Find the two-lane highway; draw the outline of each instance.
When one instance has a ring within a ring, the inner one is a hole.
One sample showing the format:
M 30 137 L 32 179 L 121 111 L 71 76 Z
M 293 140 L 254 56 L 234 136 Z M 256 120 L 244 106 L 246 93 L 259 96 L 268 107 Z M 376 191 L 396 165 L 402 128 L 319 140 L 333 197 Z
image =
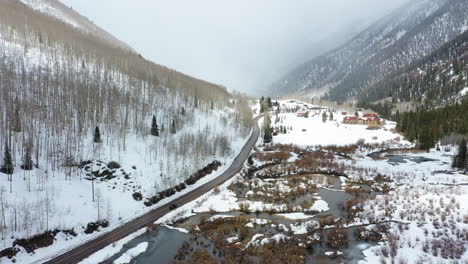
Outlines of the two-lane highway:
M 77 263 L 94 253 L 119 240 L 154 222 L 169 212 L 170 212 L 169 206 L 174 203 L 180 206 L 192 201 L 236 175 L 242 168 L 245 161 L 248 157 L 252 148 L 257 141 L 260 134 L 260 129 L 258 125 L 258 120 L 262 117 L 260 116 L 254 119 L 253 130 L 251 136 L 239 154 L 235 159 L 229 168 L 216 178 L 209 182 L 199 187 L 176 199 L 172 202 L 155 209 L 98 237 L 63 254 L 46 261 L 47 264 L 70 264 Z

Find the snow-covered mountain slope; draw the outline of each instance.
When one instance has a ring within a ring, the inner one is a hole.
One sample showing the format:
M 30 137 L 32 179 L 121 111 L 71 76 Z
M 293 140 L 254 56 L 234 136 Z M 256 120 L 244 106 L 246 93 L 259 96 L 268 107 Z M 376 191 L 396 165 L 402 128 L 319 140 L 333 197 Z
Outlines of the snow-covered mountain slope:
M 390 95 L 394 102 L 409 101 L 421 103 L 427 106 L 451 103 L 458 101 L 465 96 L 464 88 L 468 86 L 468 30 L 461 35 L 443 46 L 439 49 L 429 55 L 398 72 L 387 77 L 371 86 L 369 90 L 362 96 L 361 101 L 375 101 Z
M 207 169 L 207 178 L 216 176 L 236 155 L 250 134 L 252 114 L 246 100 L 240 96 L 229 94 L 224 87 L 191 77 L 146 60 L 131 51 L 48 15 L 28 7 L 18 0 L 0 1 L 0 169 L 0 235 L 3 240 L 0 246 L 0 263 L 9 263 L 15 260 L 20 263 L 27 263 L 86 239 L 85 228 L 89 222 L 107 219 L 112 227 L 147 210 L 145 200 L 163 191 L 172 190 L 217 159 L 223 164 L 215 170 Z M 150 135 L 154 115 L 159 135 Z M 29 244 L 28 239 L 38 234 L 43 235 L 33 238 L 42 242 Z M 45 249 L 33 248 L 40 244 L 42 248 L 53 243 L 52 248 Z M 186 191 L 196 185 L 185 184 Z M 5 257 L 17 254 L 11 260 Z M 60 242 L 54 244 L 53 236 Z M 53 229 L 60 233 L 50 233 Z
M 315 96 L 320 96 L 337 101 L 351 101 L 366 93 L 367 89 L 372 85 L 393 73 L 428 55 L 465 31 L 468 27 L 468 2 L 464 0 L 415 0 L 395 11 L 372 26 L 341 47 L 316 58 L 299 67 L 273 86 L 278 94 L 297 94 Z
M 134 51 L 130 46 L 123 42 L 119 40 L 95 24 L 87 18 L 70 8 L 66 6 L 57 0 L 19 0 L 29 7 L 35 10 L 55 18 L 89 34 L 92 34 L 93 36 L 101 38 L 109 43 L 130 51 Z

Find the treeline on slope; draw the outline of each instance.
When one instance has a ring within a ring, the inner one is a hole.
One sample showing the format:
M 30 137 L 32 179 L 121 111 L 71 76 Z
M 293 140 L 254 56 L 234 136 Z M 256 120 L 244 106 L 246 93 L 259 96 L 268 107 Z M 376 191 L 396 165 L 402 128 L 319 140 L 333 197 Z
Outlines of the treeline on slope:
M 77 178 L 81 170 L 65 164 L 79 162 L 90 159 L 98 160 L 104 155 L 118 160 L 130 150 L 141 145 L 141 159 L 158 172 L 148 175 L 158 191 L 173 185 L 172 181 L 184 180 L 212 160 L 214 154 L 225 159 L 232 151 L 231 140 L 248 135 L 252 124 L 252 114 L 247 102 L 241 95 L 230 95 L 223 87 L 196 79 L 150 62 L 130 52 L 110 46 L 106 42 L 77 30 L 62 22 L 32 10 L 16 0 L 0 0 L 0 156 L 3 161 L 1 170 L 8 174 L 11 195 L 7 196 L 4 184 L 0 190 L 2 222 L 0 231 L 3 239 L 7 234 L 17 237 L 27 237 L 52 229 L 58 221 L 52 222 L 60 211 L 54 209 L 58 196 L 51 198 L 51 189 L 57 187 L 51 182 Z M 154 114 L 159 127 L 158 136 L 151 136 L 151 125 Z M 26 185 L 27 189 L 19 188 L 13 180 Z M 32 171 L 12 171 L 21 166 Z M 97 130 L 98 140 L 91 133 Z M 13 199 L 24 195 L 25 199 Z M 0 174 L 2 180 L 7 176 Z
M 371 102 L 387 98 L 391 98 L 393 103 L 404 101 L 411 101 L 426 104 L 435 104 L 449 100 L 457 99 L 458 94 L 463 88 L 468 86 L 468 31 L 467 31 L 429 55 L 394 74 L 373 85 L 360 99 L 361 102 Z
M 139 55 L 117 47 L 109 45 L 106 41 L 76 29 L 62 21 L 40 13 L 28 7 L 20 1 L 12 0 L 5 0 L 0 2 L 0 9 L 2 40 L 21 43 L 26 54 L 30 47 L 39 47 L 43 53 L 48 47 L 61 46 L 70 60 L 67 64 L 80 66 L 84 63 L 91 62 L 114 73 L 123 72 L 136 79 L 146 81 L 155 86 L 161 85 L 174 89 L 178 89 L 185 94 L 193 96 L 197 95 L 201 98 L 229 96 L 224 87 L 201 80 L 192 77 L 144 59 Z M 57 56 L 57 51 L 53 51 L 49 54 L 52 58 Z
M 192 175 L 184 182 L 179 184 L 172 188 L 169 188 L 160 192 L 155 195 L 150 197 L 144 202 L 145 206 L 152 206 L 160 201 L 165 198 L 170 197 L 176 193 L 181 191 L 185 189 L 188 185 L 192 185 L 201 179 L 210 174 L 218 170 L 218 168 L 222 166 L 222 162 L 215 160 L 203 168 L 199 170 Z M 135 200 L 141 200 L 142 195 L 138 193 L 134 193 L 133 196 Z
M 378 113 L 383 118 L 387 119 L 391 119 L 392 118 L 393 110 L 395 107 L 395 103 L 387 100 L 387 101 L 376 103 L 366 103 L 360 102 L 356 104 L 357 108 L 370 109 Z
M 305 94 L 316 91 L 320 94 L 326 90 L 329 91 L 321 98 L 333 101 L 341 102 L 358 100 L 366 96 L 367 92 L 377 83 L 408 67 L 412 63 L 430 54 L 460 34 L 466 23 L 468 6 L 466 0 L 446 1 L 410 1 L 408 5 L 392 12 L 389 16 L 381 20 L 342 46 L 306 63 L 287 76 L 287 78 L 275 85 L 286 93 L 298 92 Z M 389 96 L 389 92 L 378 95 L 385 98 Z
M 264 98 L 266 97 L 262 96 L 259 102 L 260 108 L 260 114 L 264 114 L 264 121 L 263 142 L 266 144 L 271 143 L 273 139 L 273 129 L 271 125 L 271 122 L 270 111 L 273 110 L 273 106 L 276 106 L 279 111 L 279 105 L 277 101 L 273 103 L 270 97 Z
M 461 102 L 439 108 L 420 107 L 416 110 L 402 113 L 397 112 L 391 118 L 398 123 L 396 129 L 404 133 L 405 136 L 411 141 L 419 143 L 421 149 L 427 150 L 435 146 L 437 142 L 445 137 L 448 137 L 458 133 L 462 137 L 468 137 L 468 98 L 464 98 Z M 459 142 L 451 142 L 453 145 Z
M 60 21 L 32 10 L 19 1 L 5 0 L 0 3 L 1 31 L 0 54 L 0 96 L 1 100 L 0 109 L 0 146 L 8 145 L 14 156 L 23 157 L 25 152 L 34 146 L 32 155 L 38 163 L 41 147 L 50 148 L 50 153 L 62 153 L 66 156 L 79 157 L 83 138 L 100 123 L 101 129 L 107 136 L 103 141 L 125 150 L 127 132 L 131 131 L 141 136 L 148 135 L 148 125 L 152 114 L 158 113 L 158 123 L 167 130 L 181 129 L 184 123 L 188 123 L 194 120 L 194 109 L 203 112 L 230 107 L 236 110 L 233 119 L 248 131 L 251 124 L 251 113 L 246 103 L 234 99 L 223 87 L 199 80 L 155 64 L 127 51 L 109 45 L 100 39 L 84 33 Z M 35 59 L 48 61 L 31 63 L 27 59 L 35 53 L 40 53 L 40 57 Z M 200 146 L 200 151 L 212 152 L 212 146 Z M 188 137 L 185 141 L 202 142 L 204 138 L 196 139 Z M 24 146 L 15 145 L 19 138 L 23 139 Z M 12 55 L 12 46 L 17 47 L 17 52 Z M 185 154 L 188 149 L 181 149 L 176 151 Z M 46 135 L 44 141 L 38 136 Z M 165 141 L 164 145 L 169 147 L 170 143 Z M 58 159 L 54 164 L 60 164 Z

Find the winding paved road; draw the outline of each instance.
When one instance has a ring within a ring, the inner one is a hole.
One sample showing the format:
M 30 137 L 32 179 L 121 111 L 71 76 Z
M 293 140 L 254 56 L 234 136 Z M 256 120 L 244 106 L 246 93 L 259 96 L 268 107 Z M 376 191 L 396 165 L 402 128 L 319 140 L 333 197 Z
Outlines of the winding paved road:
M 211 181 L 195 189 L 167 204 L 153 210 L 121 226 L 67 252 L 45 262 L 47 264 L 72 264 L 77 263 L 108 245 L 121 239 L 154 222 L 166 214 L 170 212 L 169 206 L 174 203 L 181 206 L 196 199 L 222 183 L 236 175 L 242 168 L 245 161 L 248 157 L 252 148 L 257 141 L 260 134 L 260 129 L 258 125 L 258 120 L 262 117 L 260 116 L 254 119 L 253 131 L 251 136 L 239 154 L 228 169 L 219 176 Z

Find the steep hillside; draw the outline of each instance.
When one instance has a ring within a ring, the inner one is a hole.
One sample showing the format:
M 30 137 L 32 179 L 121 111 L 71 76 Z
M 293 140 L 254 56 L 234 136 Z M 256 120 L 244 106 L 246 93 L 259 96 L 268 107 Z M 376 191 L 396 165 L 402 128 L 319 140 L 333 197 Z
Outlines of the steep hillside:
M 352 101 L 364 94 L 371 86 L 433 52 L 468 29 L 468 2 L 463 0 L 416 0 L 409 3 L 378 22 L 341 47 L 312 60 L 298 68 L 274 86 L 278 94 L 289 94 L 293 93 L 311 96 L 323 96 L 328 99 L 339 101 Z
M 360 100 L 365 102 L 374 101 L 387 97 L 391 97 L 393 102 L 408 101 L 423 103 L 428 106 L 433 103 L 438 104 L 457 101 L 467 93 L 468 81 L 468 31 L 465 31 L 463 34 L 443 46 L 439 49 L 429 55 L 394 74 L 375 84 L 370 87 L 369 91 L 363 94 Z
M 0 231 L 3 241 L 0 247 L 0 263 L 8 263 L 16 259 L 20 263 L 28 263 L 86 239 L 86 234 L 95 230 L 86 228 L 88 223 L 94 221 L 109 222 L 109 226 L 114 226 L 145 211 L 156 199 L 147 204 L 147 198 L 171 196 L 183 189 L 187 190 L 198 185 L 194 181 L 202 176 L 213 177 L 234 159 L 250 133 L 252 116 L 250 108 L 241 96 L 229 94 L 224 87 L 197 79 L 153 63 L 106 38 L 97 37 L 83 29 L 31 8 L 18 0 L 0 0 L 0 171 Z M 52 249 L 44 250 L 37 249 L 52 244 Z M 49 236 L 55 236 L 60 242 L 55 243 Z M 62 6 L 67 14 L 74 12 Z M 17 254 L 13 259 L 1 258 Z M 46 4 L 50 1 L 39 1 Z
M 125 43 L 119 40 L 95 24 L 87 18 L 72 9 L 69 8 L 57 0 L 19 0 L 26 5 L 35 10 L 66 23 L 88 34 L 90 34 L 101 39 L 105 41 L 109 44 L 115 46 L 120 47 L 127 50 L 135 52 L 132 48 Z

